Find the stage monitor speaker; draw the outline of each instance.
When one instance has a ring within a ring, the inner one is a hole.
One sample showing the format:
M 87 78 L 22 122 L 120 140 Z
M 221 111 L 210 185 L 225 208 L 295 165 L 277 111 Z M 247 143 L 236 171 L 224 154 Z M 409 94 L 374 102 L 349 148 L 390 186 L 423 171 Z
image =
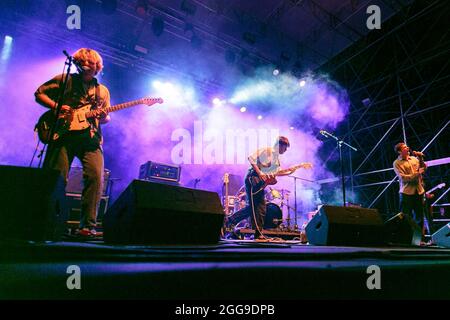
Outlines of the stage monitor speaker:
M 386 242 L 390 244 L 413 245 L 419 246 L 421 241 L 422 236 L 422 232 L 420 228 L 414 220 L 408 215 L 404 214 L 400 212 L 385 222 L 385 236 Z
M 0 166 L 0 238 L 7 240 L 31 240 L 36 241 L 55 240 L 59 240 L 65 230 L 65 223 L 67 219 L 67 212 L 64 185 L 64 181 L 58 170 L 54 170 L 11 166 Z
M 448 224 L 444 226 L 432 235 L 432 242 L 437 245 L 440 246 L 445 247 L 449 247 L 450 249 L 450 223 L 448 223 Z
M 220 231 L 223 224 L 224 215 L 218 194 L 213 192 L 192 189 L 140 180 L 134 180 L 119 197 L 106 213 L 103 220 L 104 234 L 104 241 L 112 243 L 147 244 L 200 244 L 217 243 L 220 236 Z
M 309 243 L 313 245 L 349 245 L 353 246 L 368 245 L 379 245 L 383 243 L 383 222 L 381 217 L 376 209 L 371 209 L 351 207 L 329 206 L 325 204 L 306 226 L 306 235 Z

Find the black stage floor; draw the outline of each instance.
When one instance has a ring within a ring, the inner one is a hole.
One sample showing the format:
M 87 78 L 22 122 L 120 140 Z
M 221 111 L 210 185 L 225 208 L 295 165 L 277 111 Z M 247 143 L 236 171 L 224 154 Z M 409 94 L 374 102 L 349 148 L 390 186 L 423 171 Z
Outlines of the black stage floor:
M 127 246 L 107 245 L 100 241 L 85 242 L 21 243 L 4 243 L 0 245 L 1 262 L 0 267 L 0 298 L 5 299 L 192 299 L 376 299 L 450 299 L 450 249 L 434 247 L 322 247 L 303 245 L 297 242 L 257 243 L 250 241 L 221 241 L 217 245 L 195 246 Z M 71 264 L 80 267 L 80 290 L 69 290 L 66 285 L 67 280 L 72 274 L 66 272 Z M 373 276 L 366 268 L 374 264 L 380 268 L 380 289 L 368 290 L 367 281 L 374 283 Z

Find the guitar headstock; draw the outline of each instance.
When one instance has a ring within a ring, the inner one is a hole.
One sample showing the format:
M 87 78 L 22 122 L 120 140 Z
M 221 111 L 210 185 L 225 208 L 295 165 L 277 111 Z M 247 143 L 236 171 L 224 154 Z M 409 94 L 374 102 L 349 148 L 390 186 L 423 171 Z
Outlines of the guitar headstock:
M 147 106 L 151 106 L 157 103 L 162 104 L 164 102 L 162 98 L 144 98 L 140 100 L 141 103 L 147 105 Z
M 313 166 L 312 163 L 308 162 L 304 162 L 306 163 L 302 163 L 297 167 L 307 169 L 312 169 Z

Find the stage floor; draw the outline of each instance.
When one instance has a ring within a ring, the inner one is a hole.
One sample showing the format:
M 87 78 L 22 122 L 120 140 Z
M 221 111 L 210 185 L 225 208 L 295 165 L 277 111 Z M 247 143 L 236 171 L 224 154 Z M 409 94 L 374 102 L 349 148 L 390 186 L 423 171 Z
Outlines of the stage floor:
M 252 241 L 220 241 L 217 245 L 191 246 L 128 246 L 108 245 L 100 241 L 81 242 L 27 243 L 1 243 L 0 248 L 1 259 L 0 270 L 0 298 L 51 299 L 255 299 L 363 299 L 393 298 L 398 299 L 413 298 L 450 299 L 450 249 L 434 247 L 342 247 L 302 245 L 298 242 L 290 241 L 275 243 L 256 243 Z M 81 290 L 69 290 L 66 285 L 67 280 L 72 274 L 67 269 L 74 265 L 80 268 Z M 380 268 L 379 289 L 368 289 L 367 283 L 373 272 L 367 270 L 373 264 Z

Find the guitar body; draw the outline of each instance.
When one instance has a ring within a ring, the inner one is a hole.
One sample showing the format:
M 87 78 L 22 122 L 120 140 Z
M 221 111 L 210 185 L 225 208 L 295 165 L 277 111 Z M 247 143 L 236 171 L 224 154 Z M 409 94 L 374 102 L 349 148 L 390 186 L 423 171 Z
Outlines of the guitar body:
M 260 192 L 260 191 L 265 189 L 268 185 L 274 185 L 277 183 L 277 179 L 274 177 L 264 181 L 258 176 L 256 175 L 252 177 L 251 181 L 252 191 L 254 193 Z
M 46 144 L 51 141 L 51 130 L 55 123 L 58 123 L 57 129 L 54 134 L 53 140 L 57 140 L 62 136 L 69 131 L 83 130 L 90 127 L 90 123 L 85 114 L 90 111 L 91 105 L 87 105 L 78 109 L 74 109 L 70 112 L 65 113 L 59 117 L 58 121 L 56 121 L 56 117 L 53 110 L 46 111 L 39 119 L 35 127 L 37 130 L 40 141 Z

